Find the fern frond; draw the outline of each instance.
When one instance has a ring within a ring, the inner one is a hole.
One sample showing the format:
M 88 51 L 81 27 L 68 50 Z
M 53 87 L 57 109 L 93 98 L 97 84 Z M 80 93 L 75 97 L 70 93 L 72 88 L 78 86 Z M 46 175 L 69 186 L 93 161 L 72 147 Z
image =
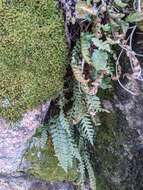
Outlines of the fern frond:
M 87 106 L 90 113 L 91 111 L 94 112 L 101 112 L 102 110 L 101 103 L 99 97 L 98 97 L 95 95 L 86 95 L 86 98 Z
M 89 51 L 90 45 L 91 47 L 90 38 L 91 38 L 90 35 L 86 34 L 82 34 L 81 39 L 81 52 L 84 59 L 88 64 L 92 64 L 91 56 Z
M 85 163 L 88 173 L 90 184 L 90 185 L 92 189 L 92 190 L 96 190 L 96 180 L 92 165 L 91 166 L 90 160 L 88 156 L 88 154 L 85 150 L 84 155 L 84 159 Z
M 40 141 L 40 145 L 43 149 L 46 145 L 48 140 L 48 134 L 46 129 L 43 129 L 41 133 Z
M 86 167 L 84 161 L 83 155 L 84 147 L 84 138 L 80 135 L 78 144 L 78 148 L 80 152 L 80 154 L 82 159 L 78 166 L 79 171 L 80 175 L 79 181 L 80 183 L 80 187 L 84 186 L 84 184 L 86 177 L 85 172 L 86 174 Z
M 88 144 L 83 137 L 80 137 L 79 144 L 80 153 L 82 158 L 82 163 L 83 161 L 84 167 L 86 172 L 85 173 L 87 172 L 90 183 L 90 185 L 92 188 L 92 190 L 96 190 L 96 180 L 93 169 L 91 162 L 91 160 L 89 154 L 90 154 L 88 150 L 87 152 L 88 148 L 87 146 Z
M 52 141 L 53 143 L 56 156 L 57 156 L 61 166 L 67 173 L 68 169 L 72 167 L 73 158 L 72 153 L 70 148 L 69 137 L 68 132 L 67 134 L 66 126 L 62 126 L 58 117 L 55 124 L 56 125 L 50 126 L 50 133 L 52 137 Z
M 81 157 L 77 146 L 72 135 L 71 131 L 71 127 L 63 112 L 63 110 L 61 110 L 59 116 L 56 120 L 55 124 L 50 126 L 50 134 L 51 134 L 54 147 L 55 152 L 57 157 L 58 157 L 61 167 L 67 172 L 68 170 L 69 169 L 73 167 L 73 163 L 74 159 L 77 159 L 80 163 L 81 161 Z
M 86 105 L 84 100 L 84 96 L 81 91 L 80 89 L 80 85 L 76 82 L 74 83 L 73 92 L 73 104 L 71 109 L 70 110 L 68 114 L 69 115 L 69 119 L 71 120 L 73 124 L 78 124 L 81 120 L 82 116 L 86 113 Z
M 83 134 L 85 139 L 87 139 L 93 146 L 93 141 L 94 133 L 95 129 L 94 128 L 93 123 L 89 114 L 87 114 L 83 116 L 81 121 L 80 124 L 80 128 Z
M 72 126 L 70 126 L 70 125 L 62 110 L 61 110 L 59 119 L 60 123 L 60 124 L 66 132 L 68 136 L 69 149 L 70 149 L 72 157 L 78 159 L 76 160 L 81 161 L 81 157 L 77 146 L 75 143 L 74 136 L 72 134 Z
M 80 189 L 84 189 L 84 185 L 86 178 L 86 174 L 85 176 L 86 170 L 85 165 L 83 161 L 81 161 L 80 163 L 79 161 L 78 168 L 79 174 L 79 178 L 78 182 L 79 180 L 79 185 Z

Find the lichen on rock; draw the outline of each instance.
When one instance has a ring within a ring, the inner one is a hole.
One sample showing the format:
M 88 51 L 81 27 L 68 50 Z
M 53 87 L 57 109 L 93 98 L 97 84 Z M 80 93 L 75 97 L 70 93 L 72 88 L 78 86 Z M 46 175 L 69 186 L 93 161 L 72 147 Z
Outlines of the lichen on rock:
M 33 108 L 57 94 L 63 88 L 63 79 L 65 72 L 67 56 L 67 47 L 64 32 L 63 19 L 56 6 L 56 2 L 52 0 L 41 0 L 37 1 L 33 0 L 14 0 L 9 3 L 3 5 L 0 11 L 0 116 L 13 121 L 17 120 L 28 110 Z

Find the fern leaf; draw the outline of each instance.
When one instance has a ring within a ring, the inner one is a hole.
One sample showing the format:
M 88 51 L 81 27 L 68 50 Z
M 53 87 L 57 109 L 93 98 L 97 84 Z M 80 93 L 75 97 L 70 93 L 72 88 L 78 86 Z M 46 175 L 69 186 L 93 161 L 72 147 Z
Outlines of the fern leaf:
M 50 131 L 51 137 L 52 135 L 52 140 L 54 147 L 55 153 L 58 158 L 59 161 L 62 168 L 67 172 L 70 167 L 71 169 L 72 165 L 73 157 L 71 153 L 69 141 L 69 137 L 67 131 L 66 129 L 65 131 L 66 126 L 62 126 L 59 120 L 59 117 L 56 122 L 56 125 L 55 126 L 51 126 Z
M 91 119 L 89 115 L 87 114 L 85 115 L 84 116 L 81 121 L 80 125 L 80 129 L 81 129 L 85 138 L 93 145 L 93 141 L 94 131 L 94 127 Z
M 91 36 L 87 34 L 82 34 L 81 39 L 81 52 L 84 59 L 88 64 L 91 64 L 92 63 L 91 56 L 89 50 L 90 46 L 91 46 L 90 42 Z
M 69 169 L 73 167 L 73 163 L 74 159 L 77 159 L 80 163 L 81 161 L 81 157 L 77 146 L 75 143 L 71 133 L 71 126 L 70 126 L 68 121 L 65 117 L 63 111 L 64 110 L 61 110 L 56 122 L 55 121 L 55 125 L 52 125 L 50 128 L 50 134 L 51 134 L 54 147 L 55 152 L 58 159 L 62 168 L 67 172 L 68 170 Z
M 43 149 L 45 147 L 48 140 L 48 136 L 47 131 L 46 129 L 43 129 L 41 133 L 40 141 L 40 145 Z
M 87 153 L 86 154 L 86 150 L 84 153 L 84 157 L 85 163 L 88 173 L 90 184 L 91 188 L 94 190 L 96 190 L 96 180 L 94 172 L 92 166 L 90 162 L 90 160 Z
M 89 113 L 90 112 L 96 112 L 94 113 L 101 111 L 101 104 L 100 100 L 97 96 L 93 95 L 86 95 L 86 100 Z
M 81 121 L 82 117 L 86 112 L 86 107 L 83 94 L 82 93 L 80 90 L 80 85 L 79 87 L 78 83 L 76 83 L 74 84 L 73 93 L 73 103 L 72 107 L 69 112 L 68 114 L 70 119 L 71 120 L 73 124 L 77 124 Z
M 79 185 L 81 189 L 84 189 L 84 185 L 86 177 L 85 174 L 86 172 L 84 171 L 86 171 L 84 162 L 82 161 L 80 162 L 79 162 L 78 166 L 78 170 L 80 175 L 79 176 Z

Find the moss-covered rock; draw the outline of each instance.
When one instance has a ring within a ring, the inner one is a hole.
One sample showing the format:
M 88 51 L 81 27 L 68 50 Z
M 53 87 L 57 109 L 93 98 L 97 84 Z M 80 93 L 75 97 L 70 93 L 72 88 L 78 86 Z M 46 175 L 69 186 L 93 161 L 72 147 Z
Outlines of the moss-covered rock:
M 42 150 L 36 150 L 36 148 L 34 148 L 29 151 L 27 157 L 28 161 L 30 161 L 31 165 L 32 166 L 28 169 L 27 173 L 32 176 L 39 179 L 47 181 L 62 181 L 66 180 L 68 181 L 72 181 L 76 180 L 77 176 L 76 172 L 74 170 L 70 170 L 67 174 L 59 165 L 58 160 L 55 156 L 53 151 L 48 151 L 46 148 Z M 42 156 L 41 157 L 41 158 L 38 157 Z
M 67 49 L 62 18 L 56 7 L 56 2 L 52 0 L 41 0 L 37 1 L 33 0 L 14 0 L 9 3 L 3 5 L 0 11 L 0 116 L 10 120 L 16 120 L 20 118 L 24 112 L 36 106 L 40 103 L 50 98 L 61 90 L 63 85 L 63 79 L 65 72 L 67 53 Z
M 76 169 L 73 169 L 69 171 L 66 173 L 59 164 L 59 162 L 55 154 L 53 147 L 50 142 L 50 138 L 48 141 L 47 138 L 46 131 L 42 130 L 42 128 L 38 128 L 36 133 L 31 140 L 30 143 L 29 149 L 27 151 L 25 155 L 24 160 L 30 164 L 30 167 L 26 169 L 25 173 L 36 178 L 47 181 L 65 181 L 63 180 L 71 181 L 75 181 L 77 177 L 77 173 Z

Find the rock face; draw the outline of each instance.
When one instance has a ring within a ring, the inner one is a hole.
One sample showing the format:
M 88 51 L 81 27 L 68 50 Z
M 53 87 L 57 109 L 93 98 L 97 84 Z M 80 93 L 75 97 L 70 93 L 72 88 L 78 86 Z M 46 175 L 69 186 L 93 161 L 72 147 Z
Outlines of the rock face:
M 32 111 L 30 111 L 25 114 L 24 115 L 22 120 L 16 123 L 6 122 L 7 121 L 1 118 L 0 121 L 0 174 L 12 174 L 16 173 L 20 166 L 24 152 L 26 151 L 28 144 L 28 142 L 35 133 L 36 129 L 40 126 L 40 123 L 49 106 L 49 102 L 42 105 L 41 105 L 36 109 Z
M 67 182 L 56 182 L 54 183 L 50 182 L 46 182 L 51 180 L 51 178 L 46 177 L 50 175 L 55 172 L 55 176 L 62 175 L 66 178 L 65 174 L 61 173 L 59 169 L 55 171 L 54 168 L 56 168 L 58 162 L 54 162 L 54 167 L 50 170 L 44 170 L 45 164 L 42 171 L 42 157 L 35 161 L 37 161 L 36 166 L 40 163 L 41 168 L 38 170 L 34 170 L 34 166 L 32 165 L 32 160 L 27 160 L 24 155 L 28 154 L 29 156 L 30 146 L 33 148 L 32 141 L 33 136 L 35 133 L 37 128 L 39 128 L 42 120 L 43 120 L 48 109 L 51 102 L 48 102 L 42 105 L 37 108 L 24 114 L 23 118 L 20 122 L 11 123 L 1 118 L 0 121 L 0 190 L 74 190 L 75 188 L 73 185 Z M 39 174 L 31 176 L 29 170 L 39 172 Z M 44 171 L 48 172 L 43 175 L 40 175 L 40 172 Z M 54 177 L 56 181 L 64 178 L 59 178 Z M 36 177 L 40 177 L 40 180 L 37 180 Z M 47 156 L 46 160 L 49 160 L 48 155 Z M 30 152 L 30 153 L 32 157 L 32 152 Z M 46 164 L 50 164 L 51 161 Z M 51 166 L 46 165 L 50 168 Z M 45 178 L 42 176 L 46 176 Z M 47 151 L 47 146 L 46 149 Z M 35 152 L 38 153 L 40 152 Z M 42 152 L 41 155 L 42 156 Z
M 33 0 L 24 0 L 20 1 L 15 0 L 0 2 L 0 70 L 0 190 L 52 190 L 74 190 L 74 186 L 66 182 L 49 183 L 51 171 L 56 181 L 72 178 L 66 178 L 66 174 L 60 169 L 56 158 L 46 153 L 47 147 L 43 150 L 35 149 L 36 146 L 33 142 L 39 143 L 39 137 L 34 137 L 37 128 L 40 128 L 42 122 L 49 107 L 50 102 L 42 103 L 46 101 L 57 94 L 63 88 L 64 77 L 66 69 L 67 57 L 67 45 L 64 30 L 64 25 L 62 16 L 57 8 L 56 1 L 50 0 L 41 0 L 37 1 Z M 50 166 L 49 166 L 52 162 L 52 170 L 49 170 Z M 45 159 L 45 153 L 47 157 Z M 34 148 L 34 153 L 32 152 Z M 54 160 L 54 165 L 52 160 Z
M 143 81 L 128 81 L 128 83 L 123 80 L 124 85 L 128 85 L 130 82 L 131 89 L 139 95 L 134 96 L 127 92 L 118 85 L 118 83 L 115 83 L 115 92 L 111 102 L 112 104 L 112 111 L 110 114 L 102 116 L 103 126 L 99 128 L 97 135 L 97 142 L 96 147 L 98 163 L 99 168 L 98 172 L 99 180 L 101 186 L 100 189 L 113 190 L 143 190 Z M 138 53 L 142 54 L 143 48 L 141 33 L 136 33 L 135 38 L 133 42 L 135 51 Z M 138 56 L 142 67 L 143 60 Z
M 30 179 L 24 176 L 20 177 L 10 177 L 0 176 L 0 190 L 76 190 L 74 186 L 70 183 L 66 182 L 50 183 L 38 180 Z

